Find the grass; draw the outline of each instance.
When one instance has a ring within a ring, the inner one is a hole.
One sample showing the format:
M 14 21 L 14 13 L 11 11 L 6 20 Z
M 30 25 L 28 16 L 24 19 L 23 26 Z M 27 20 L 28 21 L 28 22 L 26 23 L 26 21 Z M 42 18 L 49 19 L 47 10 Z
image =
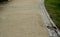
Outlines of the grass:
M 45 5 L 47 10 L 50 15 L 50 16 L 58 28 L 60 29 L 60 0 L 45 0 Z

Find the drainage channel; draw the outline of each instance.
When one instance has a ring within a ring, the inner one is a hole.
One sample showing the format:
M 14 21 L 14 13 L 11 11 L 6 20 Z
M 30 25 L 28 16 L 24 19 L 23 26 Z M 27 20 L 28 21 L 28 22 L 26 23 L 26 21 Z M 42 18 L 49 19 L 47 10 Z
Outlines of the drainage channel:
M 42 18 L 42 20 L 43 20 L 48 32 L 50 37 L 60 37 L 60 31 L 59 30 L 51 19 L 44 5 L 44 0 L 40 0 L 40 12 L 41 10 L 40 14 Z

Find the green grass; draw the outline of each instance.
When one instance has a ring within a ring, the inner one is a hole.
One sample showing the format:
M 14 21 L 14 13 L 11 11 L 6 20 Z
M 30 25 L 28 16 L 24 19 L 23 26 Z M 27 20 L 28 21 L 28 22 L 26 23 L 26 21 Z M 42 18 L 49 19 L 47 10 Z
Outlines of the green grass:
M 45 5 L 47 10 L 50 15 L 50 16 L 58 28 L 60 29 L 60 0 L 45 0 Z

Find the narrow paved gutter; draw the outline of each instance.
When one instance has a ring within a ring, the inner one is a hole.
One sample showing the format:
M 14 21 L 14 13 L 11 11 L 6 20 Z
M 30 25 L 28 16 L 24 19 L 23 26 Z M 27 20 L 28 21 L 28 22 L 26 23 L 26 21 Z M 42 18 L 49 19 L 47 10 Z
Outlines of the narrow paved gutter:
M 40 3 L 40 0 L 12 0 L 12 1 L 4 5 L 0 5 L 0 6 L 4 6 L 2 7 L 0 7 L 0 37 L 49 37 L 47 30 L 44 24 L 40 14 L 41 10 L 40 12 L 40 5 L 39 7 Z
M 60 31 L 59 30 L 51 19 L 47 11 L 46 10 L 45 6 L 44 5 L 44 1 L 46 0 L 40 0 L 40 9 L 41 13 L 40 13 L 43 20 L 47 29 L 49 33 L 50 37 L 60 37 Z

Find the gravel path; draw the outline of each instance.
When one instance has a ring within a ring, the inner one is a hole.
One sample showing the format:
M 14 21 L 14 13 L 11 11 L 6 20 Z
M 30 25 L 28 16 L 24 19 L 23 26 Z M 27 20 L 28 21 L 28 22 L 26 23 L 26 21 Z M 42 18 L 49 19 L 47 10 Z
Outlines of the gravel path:
M 4 5 L 3 5 L 3 7 L 0 7 L 0 37 L 49 37 L 46 28 L 41 18 L 41 16 L 40 16 L 40 8 L 39 5 L 40 5 L 40 0 L 12 0 L 12 1 Z M 2 5 L 1 6 L 2 6 Z

